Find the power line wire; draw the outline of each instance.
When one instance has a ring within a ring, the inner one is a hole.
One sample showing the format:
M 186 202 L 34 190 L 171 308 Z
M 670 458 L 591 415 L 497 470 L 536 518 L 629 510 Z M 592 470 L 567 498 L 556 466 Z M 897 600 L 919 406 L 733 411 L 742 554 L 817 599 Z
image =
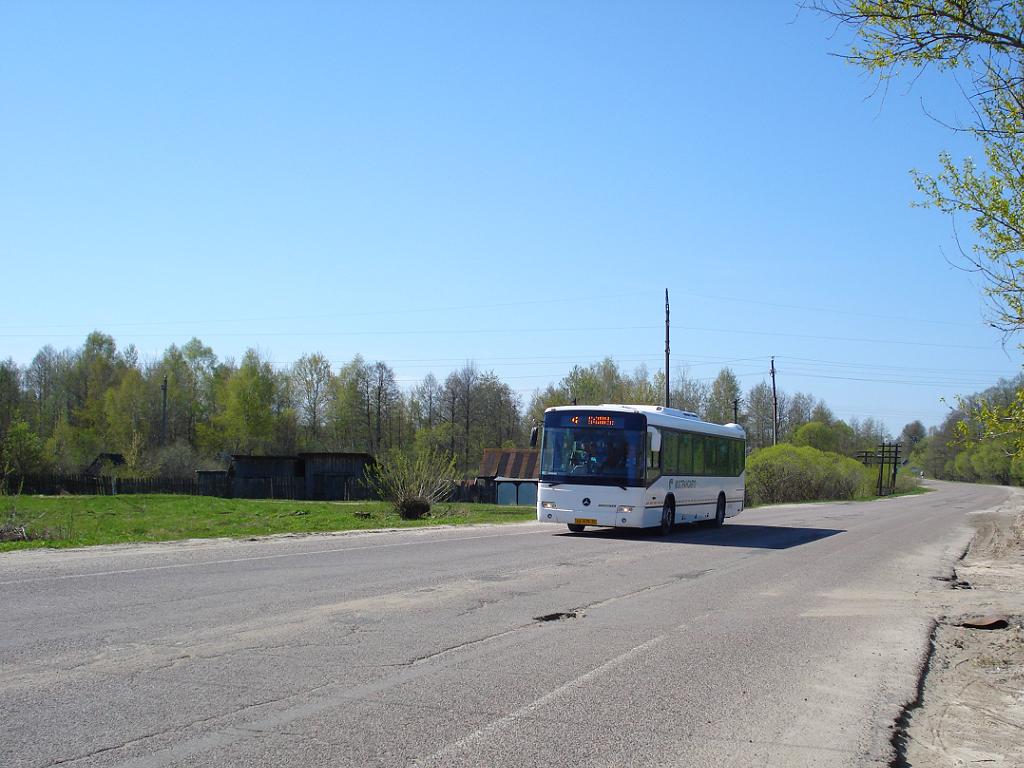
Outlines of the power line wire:
M 204 318 L 201 322 L 217 324 L 268 322 L 305 321 L 316 321 L 362 317 L 375 317 L 457 311 L 557 304 L 564 304 L 564 298 L 553 298 L 507 302 L 489 302 L 485 304 L 451 305 L 444 306 L 392 308 L 370 311 L 299 315 L 224 318 L 210 319 Z M 105 327 L 148 327 L 182 325 L 197 322 L 194 318 L 177 320 L 155 320 L 106 323 Z M 612 295 L 592 296 L 591 300 L 620 299 L 626 297 L 642 295 L 645 291 L 628 291 Z M 46 324 L 31 323 L 32 328 L 84 328 L 89 327 L 80 323 Z

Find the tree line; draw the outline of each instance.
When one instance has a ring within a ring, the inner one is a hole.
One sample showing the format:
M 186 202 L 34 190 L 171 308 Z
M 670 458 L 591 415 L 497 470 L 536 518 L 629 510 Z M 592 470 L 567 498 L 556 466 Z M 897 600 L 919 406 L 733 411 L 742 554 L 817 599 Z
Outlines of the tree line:
M 47 345 L 24 368 L 9 359 L 0 363 L 0 444 L 4 463 L 23 473 L 38 471 L 79 472 L 103 452 L 123 454 L 125 474 L 183 476 L 201 467 L 223 467 L 231 454 L 292 454 L 304 451 L 362 452 L 377 455 L 393 450 L 439 448 L 456 457 L 460 471 L 473 474 L 485 447 L 517 446 L 525 442 L 521 398 L 492 372 L 480 371 L 470 362 L 440 381 L 430 374 L 408 392 L 399 388 L 393 368 L 383 361 L 370 362 L 358 354 L 335 371 L 323 353 L 306 354 L 287 368 L 276 368 L 258 349 L 248 349 L 239 361 L 221 359 L 198 339 L 168 347 L 159 359 L 143 363 L 133 346 L 120 351 L 111 335 L 93 331 L 81 348 L 59 351 Z M 166 418 L 162 405 L 166 380 Z
M 1024 374 L 1009 380 L 1001 380 L 986 390 L 958 399 L 957 406 L 952 407 L 941 425 L 921 433 L 919 439 L 912 442 L 911 464 L 920 468 L 930 477 L 958 481 L 1024 485 L 1024 455 L 1019 451 L 1023 436 L 1018 431 L 1006 428 L 997 434 L 992 434 L 984 420 L 978 416 L 986 408 L 1007 409 L 1018 399 L 1024 387 Z
M 400 388 L 392 366 L 357 355 L 336 369 L 322 353 L 307 354 L 288 367 L 275 367 L 260 350 L 248 349 L 239 361 L 220 358 L 196 337 L 181 346 L 172 343 L 157 360 L 142 361 L 134 347 L 119 349 L 113 337 L 97 331 L 89 334 L 81 348 L 58 351 L 48 344 L 24 367 L 9 359 L 0 363 L 0 451 L 5 466 L 21 473 L 47 471 L 78 473 L 102 453 L 119 453 L 126 459 L 120 473 L 136 476 L 187 476 L 198 468 L 222 468 L 231 454 L 292 454 L 305 451 L 338 451 L 370 453 L 442 451 L 455 459 L 459 474 L 474 476 L 485 448 L 526 446 L 530 427 L 540 422 L 545 408 L 572 403 L 660 403 L 664 389 L 664 373 L 641 366 L 629 373 L 610 358 L 573 369 L 560 381 L 534 393 L 528 403 L 496 375 L 469 362 L 440 380 L 430 372 L 413 387 Z M 692 378 L 682 369 L 672 376 L 672 404 L 720 424 L 738 419 L 747 429 L 752 449 L 773 443 L 773 407 L 771 387 L 763 380 L 743 392 L 735 373 L 724 367 L 713 381 Z M 834 449 L 846 452 L 876 443 L 886 432 L 882 423 L 870 418 L 848 424 L 837 419 L 825 403 L 806 393 L 778 392 L 779 440 L 821 441 L 811 424 L 838 434 Z M 162 406 L 166 380 L 166 418 Z
M 685 370 L 676 371 L 670 380 L 670 402 L 673 407 L 693 412 L 708 422 L 725 423 L 736 421 L 746 429 L 748 450 L 757 450 L 771 445 L 776 441 L 775 418 L 778 413 L 777 442 L 788 442 L 851 455 L 861 450 L 871 450 L 881 441 L 891 437 L 884 423 L 872 417 L 862 419 L 852 418 L 849 423 L 838 418 L 824 401 L 804 392 L 788 393 L 780 388 L 773 397 L 772 386 L 763 380 L 744 391 L 733 371 L 725 366 L 712 381 L 694 378 Z M 652 376 L 645 366 L 638 367 L 632 375 L 623 372 L 610 357 L 587 367 L 577 366 L 557 384 L 552 385 L 534 395 L 528 410 L 529 420 L 535 424 L 542 419 L 544 409 L 555 405 L 603 403 L 662 403 L 664 395 L 664 371 L 657 371 Z

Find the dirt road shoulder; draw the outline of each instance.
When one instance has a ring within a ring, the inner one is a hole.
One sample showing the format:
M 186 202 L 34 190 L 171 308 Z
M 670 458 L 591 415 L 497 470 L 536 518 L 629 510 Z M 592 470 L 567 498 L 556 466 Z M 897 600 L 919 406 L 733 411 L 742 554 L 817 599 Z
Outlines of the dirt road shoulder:
M 931 653 L 916 703 L 908 707 L 894 740 L 899 753 L 895 766 L 1019 766 L 1024 765 L 1024 492 L 1019 489 L 1000 508 L 972 515 L 969 522 L 977 529 L 968 549 L 947 580 L 951 589 L 939 593 L 936 609 L 937 622 L 932 636 Z

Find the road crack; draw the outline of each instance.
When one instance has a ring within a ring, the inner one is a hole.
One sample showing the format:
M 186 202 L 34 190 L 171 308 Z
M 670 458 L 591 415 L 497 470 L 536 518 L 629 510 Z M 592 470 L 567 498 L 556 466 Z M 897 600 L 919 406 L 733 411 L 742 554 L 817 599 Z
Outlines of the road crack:
M 298 697 L 307 697 L 330 685 L 326 683 L 296 693 L 267 699 L 233 708 L 227 711 L 147 733 L 119 743 L 98 748 L 82 754 L 56 759 L 45 764 L 43 768 L 61 765 L 67 765 L 108 753 L 128 748 L 154 738 L 181 732 L 257 708 L 292 700 Z M 263 735 L 266 731 L 250 726 L 231 726 L 228 730 L 253 735 Z

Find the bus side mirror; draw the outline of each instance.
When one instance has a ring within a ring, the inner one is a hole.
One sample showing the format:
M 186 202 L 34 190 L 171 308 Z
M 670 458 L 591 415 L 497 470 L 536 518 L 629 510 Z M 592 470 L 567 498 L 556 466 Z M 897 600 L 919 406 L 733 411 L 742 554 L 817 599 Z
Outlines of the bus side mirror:
M 531 427 L 530 440 L 530 447 L 535 448 L 537 444 L 538 432 L 539 431 L 537 426 Z
M 648 433 L 650 437 L 650 450 L 656 453 L 661 451 L 661 435 L 660 431 L 652 427 L 648 427 Z

